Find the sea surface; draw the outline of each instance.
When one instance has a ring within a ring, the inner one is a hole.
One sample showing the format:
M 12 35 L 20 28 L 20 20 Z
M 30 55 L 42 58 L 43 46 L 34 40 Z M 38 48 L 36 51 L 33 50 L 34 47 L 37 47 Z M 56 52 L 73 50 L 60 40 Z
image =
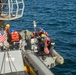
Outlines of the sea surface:
M 33 20 L 35 20 L 37 24 L 37 31 L 40 28 L 44 28 L 46 32 L 47 31 L 49 34 L 49 38 L 50 36 L 51 40 L 55 42 L 55 48 L 58 53 L 63 56 L 63 57 L 65 61 L 63 65 L 59 65 L 55 67 L 52 69 L 51 69 L 54 74 L 57 75 L 76 75 L 76 0 L 25 0 L 25 8 L 23 17 L 19 19 L 12 21 L 8 21 L 5 23 L 9 23 L 12 25 L 10 26 L 14 28 L 19 31 L 20 31 L 24 29 L 28 29 L 32 31 L 33 31 Z

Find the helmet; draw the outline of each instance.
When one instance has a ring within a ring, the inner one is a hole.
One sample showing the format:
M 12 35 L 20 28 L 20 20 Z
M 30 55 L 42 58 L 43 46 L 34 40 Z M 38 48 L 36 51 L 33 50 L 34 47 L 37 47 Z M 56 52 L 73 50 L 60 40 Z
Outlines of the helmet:
M 13 28 L 10 28 L 10 33 L 15 31 L 14 30 Z
M 45 30 L 42 30 L 42 33 L 45 33 Z
M 42 39 L 45 35 L 43 34 L 41 34 Z
M 10 24 L 6 24 L 6 27 L 10 27 Z

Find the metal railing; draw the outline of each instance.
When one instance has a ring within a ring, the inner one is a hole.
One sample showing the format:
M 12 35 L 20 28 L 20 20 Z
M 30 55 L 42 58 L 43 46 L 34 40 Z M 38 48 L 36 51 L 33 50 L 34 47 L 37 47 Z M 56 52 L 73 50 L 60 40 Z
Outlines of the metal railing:
M 0 20 L 12 20 L 22 17 L 24 10 L 24 1 L 22 0 L 7 0 L 7 2 L 0 3 Z

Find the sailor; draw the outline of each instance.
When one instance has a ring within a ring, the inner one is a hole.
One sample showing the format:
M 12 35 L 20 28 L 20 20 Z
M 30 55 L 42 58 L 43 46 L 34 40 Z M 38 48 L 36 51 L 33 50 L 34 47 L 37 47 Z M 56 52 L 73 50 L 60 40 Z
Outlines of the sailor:
M 17 48 L 16 45 L 19 47 L 20 42 L 21 38 L 20 33 L 19 35 L 18 31 L 16 31 L 12 28 L 10 28 L 10 32 L 8 37 L 8 41 L 11 46 L 13 45 L 14 46 Z
M 31 38 L 34 38 L 35 36 L 35 32 L 33 32 L 31 36 Z
M 10 38 L 10 42 L 19 42 L 21 38 L 20 33 L 19 35 L 18 31 L 16 31 L 12 28 L 10 28 L 10 35 L 9 33 Z
M 51 41 L 49 37 L 45 36 L 43 37 L 45 42 L 45 43 L 48 48 L 49 49 L 50 49 Z
M 46 34 L 44 35 L 48 36 L 48 33 L 44 30 L 42 30 L 42 34 Z
M 6 24 L 5 26 L 5 30 L 4 31 L 6 35 L 9 34 L 10 26 L 10 24 Z
M 41 36 L 41 34 L 46 34 L 44 35 L 48 36 L 48 33 L 42 28 L 40 28 L 38 32 L 38 35 Z
M 50 52 L 50 48 L 51 44 L 50 46 L 51 42 L 51 41 L 49 37 L 44 34 L 41 34 L 41 38 L 43 39 L 45 44 L 44 48 L 44 52 L 47 54 L 51 53 Z
M 40 28 L 38 32 L 38 35 L 41 36 L 43 28 Z
M 31 36 L 31 38 L 35 38 L 39 35 L 35 32 L 33 32 Z
M 37 54 L 41 56 L 44 56 L 45 54 L 49 54 L 50 52 L 46 44 L 46 36 L 43 34 L 42 33 L 39 39 L 38 37 L 38 53 Z
M 41 56 L 44 56 L 45 53 L 44 52 L 45 43 L 43 39 L 40 37 L 38 39 L 38 53 L 37 54 Z M 43 34 L 43 36 L 44 36 L 44 35 Z

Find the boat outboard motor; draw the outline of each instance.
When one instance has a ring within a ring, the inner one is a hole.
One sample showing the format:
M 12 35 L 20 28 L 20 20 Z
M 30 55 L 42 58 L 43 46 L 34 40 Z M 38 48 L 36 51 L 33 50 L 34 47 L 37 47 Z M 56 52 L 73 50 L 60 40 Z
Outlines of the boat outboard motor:
M 37 45 L 38 41 L 37 43 L 37 38 L 31 38 L 31 49 L 35 52 L 37 52 L 37 47 L 38 49 Z

